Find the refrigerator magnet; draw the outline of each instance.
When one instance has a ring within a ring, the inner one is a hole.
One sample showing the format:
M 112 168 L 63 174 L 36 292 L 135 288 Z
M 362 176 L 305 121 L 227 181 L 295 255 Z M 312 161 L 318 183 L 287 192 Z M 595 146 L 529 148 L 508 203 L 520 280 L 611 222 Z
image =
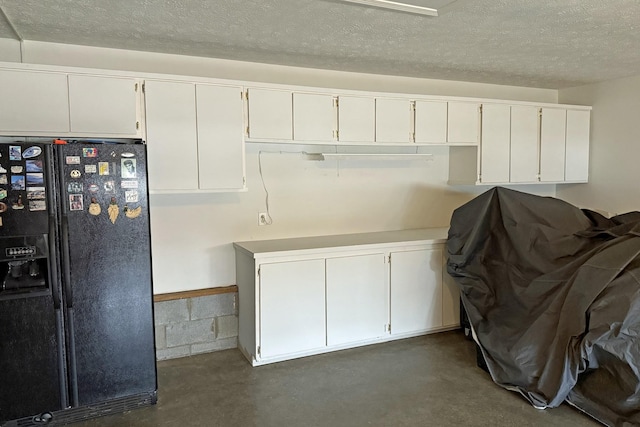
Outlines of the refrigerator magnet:
M 70 172 L 70 174 L 71 178 L 75 178 L 76 179 L 81 177 L 81 173 L 80 170 L 76 169 L 75 169 Z
M 78 165 L 81 163 L 80 158 L 80 156 L 66 156 L 66 164 L 69 165 Z
M 39 172 L 43 172 L 43 161 L 41 160 L 27 160 L 26 163 L 26 172 L 32 172 L 30 173 Z
M 0 174 L 0 184 L 6 184 L 8 183 L 7 176 L 6 174 L 2 174 L 1 176 Z
M 107 162 L 99 162 L 98 165 L 99 171 L 99 175 L 109 175 L 109 163 Z
M 28 148 L 21 154 L 24 159 L 37 157 L 41 154 L 42 150 L 39 146 L 33 146 Z
M 108 209 L 108 214 L 109 218 L 114 225 L 116 221 L 119 214 L 119 208 L 116 201 L 115 197 L 112 197 Z
M 72 195 L 69 195 L 70 211 L 82 211 L 83 209 L 83 198 L 81 194 L 71 194 Z
M 0 200 L 5 199 L 7 196 L 7 190 L 3 188 L 0 188 Z
M 126 158 L 121 160 L 121 174 L 122 178 L 128 178 L 126 179 L 136 178 L 136 159 Z
M 13 161 L 18 161 L 22 160 L 21 150 L 21 146 L 10 146 L 9 149 L 9 159 Z
M 137 203 L 139 199 L 138 196 L 138 190 L 129 190 L 125 191 L 125 201 L 128 203 Z
M 142 207 L 140 206 L 137 207 L 132 209 L 125 205 L 123 209 L 126 217 L 131 219 L 136 218 L 141 214 Z
M 20 210 L 24 209 L 24 204 L 22 200 L 22 196 L 20 195 L 19 195 L 12 205 L 12 209 L 16 210 Z
M 7 211 L 8 207 L 6 203 L 2 202 L 0 202 L 0 213 L 5 212 Z
M 25 176 L 23 175 L 12 175 L 11 178 L 11 190 L 16 191 L 26 190 L 25 189 Z
M 135 157 L 135 154 L 130 152 L 123 152 L 121 155 L 121 157 L 130 158 Z
M 22 173 L 23 171 L 23 166 L 11 166 L 11 173 Z
M 6 169 L 0 165 L 0 173 L 6 173 L 7 171 L 7 169 Z
M 46 210 L 46 201 L 44 200 L 30 200 L 29 203 L 29 211 L 42 211 Z
M 79 182 L 69 182 L 67 188 L 68 193 L 82 193 L 83 189 L 83 183 Z
M 94 193 L 94 194 L 98 192 L 99 188 L 100 187 L 96 184 L 90 184 L 88 188 L 88 190 L 90 193 Z
M 97 157 L 98 152 L 97 149 L 98 148 L 91 147 L 87 147 L 89 148 L 84 148 L 82 149 L 82 153 L 83 157 L 87 157 L 92 158 Z
M 91 215 L 98 216 L 101 212 L 101 208 L 97 201 L 95 197 L 92 197 L 91 200 L 88 211 Z
M 136 180 L 125 180 L 121 181 L 121 188 L 130 189 L 137 189 L 138 187 L 138 181 Z
M 86 164 L 85 167 L 85 173 L 87 174 L 92 173 L 96 173 L 97 171 L 97 165 L 93 164 Z
M 115 193 L 115 185 L 114 181 L 106 181 L 104 184 L 104 189 L 106 193 Z
M 45 187 L 27 187 L 27 199 L 30 200 L 44 200 L 46 197 L 46 192 Z

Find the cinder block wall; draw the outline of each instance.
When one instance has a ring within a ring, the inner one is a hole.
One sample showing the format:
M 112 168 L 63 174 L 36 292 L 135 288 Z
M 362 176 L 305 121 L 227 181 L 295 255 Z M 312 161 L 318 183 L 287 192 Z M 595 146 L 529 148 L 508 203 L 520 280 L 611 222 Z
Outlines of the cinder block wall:
M 176 358 L 237 347 L 238 324 L 237 307 L 237 293 L 225 293 L 221 294 L 177 299 L 154 303 L 155 317 L 156 349 L 156 358 L 160 360 Z

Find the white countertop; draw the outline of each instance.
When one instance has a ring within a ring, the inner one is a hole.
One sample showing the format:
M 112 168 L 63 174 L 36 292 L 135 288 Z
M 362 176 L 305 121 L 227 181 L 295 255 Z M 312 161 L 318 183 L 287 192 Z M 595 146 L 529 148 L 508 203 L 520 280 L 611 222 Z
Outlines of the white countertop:
M 266 256 L 283 255 L 293 251 L 299 254 L 315 252 L 320 249 L 341 248 L 356 246 L 361 247 L 372 248 L 377 245 L 400 244 L 433 244 L 446 242 L 449 227 L 417 229 L 365 233 L 333 235 L 265 240 L 260 240 L 240 242 L 235 242 L 234 247 L 238 250 L 244 251 L 254 258 Z

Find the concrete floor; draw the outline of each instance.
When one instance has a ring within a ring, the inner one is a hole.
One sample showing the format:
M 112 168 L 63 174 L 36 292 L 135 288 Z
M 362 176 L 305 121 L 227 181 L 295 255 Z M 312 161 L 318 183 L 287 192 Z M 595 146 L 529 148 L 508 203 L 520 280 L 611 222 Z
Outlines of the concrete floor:
M 534 409 L 516 393 L 504 390 L 493 383 L 485 372 L 476 367 L 474 344 L 465 339 L 461 332 L 448 332 L 315 356 L 253 368 L 236 349 L 159 362 L 159 401 L 155 406 L 75 424 L 73 426 L 278 426 L 503 426 L 595 426 L 600 425 L 569 405 L 544 411 Z

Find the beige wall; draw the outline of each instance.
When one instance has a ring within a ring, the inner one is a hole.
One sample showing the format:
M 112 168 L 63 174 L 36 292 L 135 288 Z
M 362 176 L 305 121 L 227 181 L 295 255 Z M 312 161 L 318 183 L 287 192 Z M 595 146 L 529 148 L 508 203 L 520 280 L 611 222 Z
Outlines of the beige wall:
M 246 160 L 248 191 L 243 193 L 211 194 L 167 194 L 151 196 L 151 218 L 155 293 L 163 293 L 235 284 L 235 256 L 231 242 L 245 240 L 446 226 L 454 209 L 487 188 L 448 186 L 448 151 L 447 147 L 421 148 L 422 152 L 434 154 L 432 160 L 373 160 L 311 161 L 303 152 L 315 151 L 318 147 L 278 144 L 248 144 Z M 29 63 L 177 74 L 324 87 L 456 96 L 465 96 L 541 102 L 557 102 L 557 91 L 552 90 L 327 71 L 200 58 L 32 42 L 24 42 L 23 59 Z M 266 211 L 265 188 L 268 192 L 273 225 L 258 227 L 257 213 Z M 555 185 L 519 187 L 542 195 L 555 195 Z M 166 173 L 179 173 L 179 141 L 176 141 L 176 169 Z M 259 172 L 259 158 L 262 164 L 262 178 Z
M 592 105 L 590 160 L 590 178 L 588 184 L 564 185 L 557 185 L 557 196 L 579 206 L 593 208 L 613 213 L 622 213 L 634 210 L 640 210 L 640 147 L 640 75 L 606 82 L 559 91 L 559 99 L 561 103 L 572 103 Z

